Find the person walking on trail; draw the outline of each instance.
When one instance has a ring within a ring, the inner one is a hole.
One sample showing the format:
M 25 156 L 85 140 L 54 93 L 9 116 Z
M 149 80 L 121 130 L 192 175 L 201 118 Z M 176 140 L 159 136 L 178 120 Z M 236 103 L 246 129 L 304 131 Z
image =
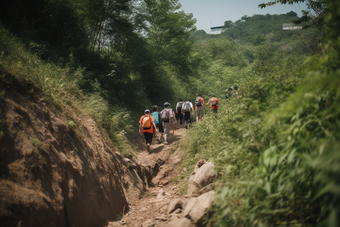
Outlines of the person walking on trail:
M 235 92 L 234 93 L 235 96 L 239 95 L 238 94 L 237 89 L 238 91 L 238 86 L 236 84 L 234 87 Z
M 216 95 L 212 95 L 212 96 L 211 100 L 210 98 L 207 104 L 206 105 L 210 104 L 212 112 L 217 113 L 219 101 L 215 96 Z
M 194 117 L 193 116 L 195 111 L 195 107 L 189 98 L 188 100 L 191 105 L 193 109 L 190 115 L 190 122 L 193 123 L 193 119 Z
M 204 104 L 204 100 L 201 96 L 201 94 L 198 94 L 198 96 L 195 100 L 196 112 L 196 121 L 199 121 L 202 117 L 203 119 L 205 105 Z
M 230 88 L 232 87 L 228 88 L 228 93 L 226 95 L 226 101 L 229 101 L 232 96 L 232 88 Z
M 163 126 L 161 120 L 161 116 L 158 110 L 158 106 L 156 105 L 154 105 L 153 108 L 153 112 L 151 114 L 154 119 L 154 122 L 157 128 L 158 128 L 158 132 L 159 132 L 157 136 L 157 139 L 159 143 L 160 143 L 163 136 L 163 132 L 164 132 Z
M 164 105 L 164 109 L 160 112 L 162 124 L 163 124 L 164 132 L 164 144 L 168 144 L 167 140 L 167 136 L 169 133 L 172 126 L 172 123 L 177 123 L 176 119 L 173 112 L 171 108 L 168 107 L 172 104 L 165 102 Z
M 150 116 L 150 111 L 149 109 L 145 109 L 143 117 L 142 115 L 139 122 L 139 132 L 141 135 L 143 131 L 146 142 L 147 148 L 147 152 L 150 152 L 150 148 L 152 141 L 154 129 L 154 127 L 157 132 L 156 126 L 153 118 L 151 114 Z
M 176 121 L 179 117 L 180 121 L 180 125 L 182 125 L 183 117 L 182 112 L 182 108 L 184 101 L 183 103 L 183 99 L 179 99 L 179 102 L 177 102 L 176 107 Z
M 184 121 L 186 129 L 188 129 L 190 124 L 188 123 L 191 123 L 191 119 L 190 116 L 193 110 L 193 106 L 191 102 L 187 99 L 187 100 L 184 104 L 183 102 L 182 112 L 181 112 L 184 116 Z

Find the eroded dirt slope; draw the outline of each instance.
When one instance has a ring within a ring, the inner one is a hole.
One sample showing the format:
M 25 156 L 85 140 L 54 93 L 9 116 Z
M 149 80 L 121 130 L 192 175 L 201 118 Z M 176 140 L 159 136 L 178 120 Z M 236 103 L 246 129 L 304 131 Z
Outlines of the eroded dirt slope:
M 1 89 L 6 91 L 0 100 L 1 118 L 1 128 L 4 132 L 0 139 L 0 226 L 87 226 L 91 227 L 101 225 L 110 221 L 116 220 L 118 214 L 128 205 L 124 193 L 131 191 L 131 179 L 122 177 L 127 175 L 128 171 L 118 159 L 113 146 L 105 132 L 100 132 L 92 118 L 81 118 L 74 112 L 66 113 L 47 104 L 40 98 L 34 86 L 29 87 L 18 84 L 8 86 L 0 80 Z

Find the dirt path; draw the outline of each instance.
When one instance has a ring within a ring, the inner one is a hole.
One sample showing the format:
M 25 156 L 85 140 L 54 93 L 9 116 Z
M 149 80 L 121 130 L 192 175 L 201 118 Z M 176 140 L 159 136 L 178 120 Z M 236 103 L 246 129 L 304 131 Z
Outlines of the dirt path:
M 176 127 L 175 131 L 175 135 L 173 135 L 171 130 L 167 145 L 161 144 L 154 138 L 152 143 L 150 155 L 145 151 L 139 153 L 137 159 L 140 165 L 149 166 L 159 166 L 158 172 L 157 176 L 153 177 L 152 183 L 147 187 L 147 191 L 141 195 L 139 199 L 128 198 L 129 206 L 122 216 L 118 217 L 118 221 L 108 223 L 107 227 L 120 226 L 136 227 L 145 226 L 162 226 L 173 219 L 176 214 L 167 215 L 166 209 L 171 200 L 179 198 L 185 198 L 185 196 L 180 196 L 177 190 L 178 185 L 177 176 L 183 172 L 184 170 L 180 168 L 181 162 L 181 152 L 179 146 L 185 137 L 186 133 L 186 129 L 182 127 L 180 128 Z M 148 220 L 151 224 L 145 224 Z

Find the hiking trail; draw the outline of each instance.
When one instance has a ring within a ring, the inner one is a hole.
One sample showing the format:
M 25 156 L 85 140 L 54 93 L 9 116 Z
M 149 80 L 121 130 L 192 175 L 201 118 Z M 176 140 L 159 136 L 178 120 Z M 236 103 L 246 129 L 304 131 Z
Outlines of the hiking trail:
M 187 129 L 183 126 L 175 126 L 175 134 L 173 135 L 171 130 L 168 137 L 168 144 L 160 143 L 160 145 L 155 137 L 153 139 L 150 154 L 147 153 L 146 149 L 137 155 L 137 161 L 142 166 L 150 166 L 153 170 L 155 176 L 152 177 L 152 182 L 149 182 L 147 186 L 147 190 L 136 199 L 127 195 L 129 206 L 125 211 L 117 216 L 117 221 L 109 222 L 106 227 L 126 226 L 130 227 L 151 226 L 161 226 L 165 225 L 172 220 L 181 218 L 180 209 L 169 215 L 167 211 L 170 202 L 176 199 L 185 199 L 190 196 L 181 196 L 177 190 L 179 183 L 177 176 L 186 171 L 186 168 L 181 168 L 182 156 L 182 151 L 180 149 L 180 145 L 186 135 Z

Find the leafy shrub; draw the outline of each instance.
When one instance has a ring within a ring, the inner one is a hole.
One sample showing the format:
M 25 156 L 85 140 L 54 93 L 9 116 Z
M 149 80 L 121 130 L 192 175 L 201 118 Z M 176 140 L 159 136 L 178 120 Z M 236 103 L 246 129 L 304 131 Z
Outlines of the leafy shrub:
M 100 126 L 105 128 L 113 142 L 121 145 L 117 147 L 129 147 L 126 139 L 122 141 L 122 130 L 128 133 L 132 132 L 131 119 L 123 116 L 129 116 L 129 112 L 118 107 L 109 106 L 108 101 L 102 98 L 98 92 L 84 94 L 77 84 L 82 80 L 84 70 L 81 68 L 74 68 L 69 65 L 65 67 L 61 67 L 55 64 L 42 61 L 39 57 L 27 51 L 22 43 L 21 43 L 5 29 L 0 26 L 0 44 L 1 58 L 0 69 L 4 74 L 1 79 L 10 83 L 11 77 L 15 77 L 21 84 L 27 85 L 33 82 L 37 86 L 45 101 L 53 105 L 60 107 L 62 111 L 71 117 L 73 113 L 78 117 L 91 116 L 98 122 Z M 66 126 L 71 127 L 75 125 L 75 119 L 70 119 L 66 121 Z

